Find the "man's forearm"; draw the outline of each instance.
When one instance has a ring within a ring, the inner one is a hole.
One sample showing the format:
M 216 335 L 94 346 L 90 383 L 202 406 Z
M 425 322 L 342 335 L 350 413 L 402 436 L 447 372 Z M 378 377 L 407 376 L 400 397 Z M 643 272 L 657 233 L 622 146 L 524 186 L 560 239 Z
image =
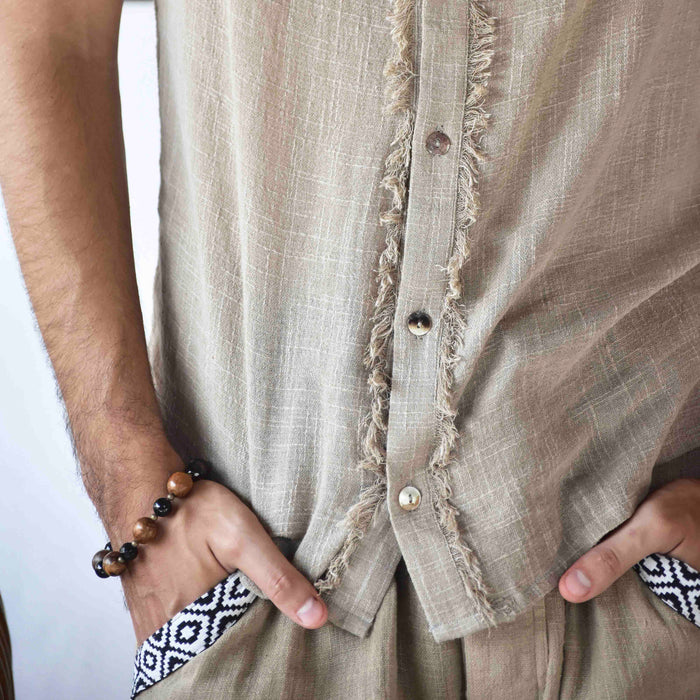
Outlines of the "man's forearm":
M 0 8 L 0 180 L 13 238 L 30 299 L 63 396 L 86 489 L 112 536 L 127 537 L 126 520 L 141 505 L 146 494 L 162 492 L 164 476 L 178 460 L 165 437 L 150 374 L 134 267 L 120 109 L 116 52 L 120 4 L 108 1 L 73 3 L 63 0 L 33 3 L 7 2 Z M 79 4 L 88 19 L 80 19 L 75 7 Z

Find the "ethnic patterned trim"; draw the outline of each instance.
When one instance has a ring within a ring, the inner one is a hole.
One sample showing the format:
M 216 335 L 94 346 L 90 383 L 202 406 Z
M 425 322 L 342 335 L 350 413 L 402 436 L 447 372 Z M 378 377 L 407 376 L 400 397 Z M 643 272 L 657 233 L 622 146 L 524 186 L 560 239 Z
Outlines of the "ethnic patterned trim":
M 158 682 L 214 643 L 225 631 L 236 623 L 257 597 L 240 582 L 240 571 L 235 571 L 184 608 L 144 641 L 136 651 L 131 698 Z
M 641 578 L 660 599 L 695 625 L 700 627 L 700 572 L 680 559 L 659 553 L 654 553 L 645 557 L 635 564 L 633 568 Z
M 144 641 L 136 651 L 131 699 L 164 678 L 213 644 L 225 631 L 236 623 L 257 597 L 240 582 L 240 572 L 235 571 L 184 608 Z M 654 553 L 643 558 L 633 566 L 640 578 L 661 600 L 695 625 L 700 627 L 700 572 L 681 560 L 661 553 Z

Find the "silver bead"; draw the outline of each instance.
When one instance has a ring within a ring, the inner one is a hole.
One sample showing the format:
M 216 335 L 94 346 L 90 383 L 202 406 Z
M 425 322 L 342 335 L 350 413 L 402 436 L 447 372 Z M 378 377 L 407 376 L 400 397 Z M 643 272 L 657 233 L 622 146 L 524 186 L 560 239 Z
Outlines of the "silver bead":
M 168 493 L 167 498 L 172 501 L 175 498 L 174 494 L 170 493 Z
M 156 521 L 158 518 L 159 517 L 155 514 L 152 514 L 149 516 L 151 520 Z
M 134 547 L 138 547 L 138 542 L 136 541 L 131 541 L 131 543 Z
M 119 556 L 117 560 L 118 562 L 122 563 L 126 563 L 125 559 L 121 556 Z

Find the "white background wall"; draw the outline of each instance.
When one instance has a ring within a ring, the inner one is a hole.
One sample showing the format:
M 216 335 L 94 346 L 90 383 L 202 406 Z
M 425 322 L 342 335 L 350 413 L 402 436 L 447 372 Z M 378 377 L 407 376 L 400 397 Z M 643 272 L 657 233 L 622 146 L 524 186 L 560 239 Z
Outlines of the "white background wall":
M 83 488 L 64 427 L 63 415 L 53 375 L 26 293 L 4 213 L 0 205 L 0 590 L 6 607 L 12 643 L 17 700 L 80 700 L 90 698 L 122 700 L 129 697 L 135 641 L 128 613 L 125 608 L 118 579 L 98 580 L 90 566 L 91 555 L 106 542 L 104 531 Z M 147 335 L 150 327 L 152 284 L 157 252 L 157 213 L 159 137 L 154 8 L 151 2 L 126 2 L 123 9 L 119 57 L 122 103 L 137 273 Z

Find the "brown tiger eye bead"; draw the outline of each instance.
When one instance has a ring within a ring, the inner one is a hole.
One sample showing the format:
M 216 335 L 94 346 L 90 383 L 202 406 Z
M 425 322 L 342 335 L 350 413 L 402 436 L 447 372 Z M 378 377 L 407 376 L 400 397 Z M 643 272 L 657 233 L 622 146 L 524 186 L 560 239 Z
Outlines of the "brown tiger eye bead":
M 113 551 L 107 553 L 102 561 L 102 565 L 105 572 L 111 576 L 119 576 L 126 570 L 126 564 L 120 561 L 119 560 L 120 556 L 119 552 Z
M 168 493 L 180 498 L 187 496 L 193 487 L 193 481 L 191 475 L 181 471 L 172 473 L 170 476 L 167 483 L 167 489 Z
M 133 527 L 133 536 L 135 541 L 141 544 L 152 541 L 157 536 L 158 528 L 156 522 L 149 517 L 142 517 L 137 520 Z

